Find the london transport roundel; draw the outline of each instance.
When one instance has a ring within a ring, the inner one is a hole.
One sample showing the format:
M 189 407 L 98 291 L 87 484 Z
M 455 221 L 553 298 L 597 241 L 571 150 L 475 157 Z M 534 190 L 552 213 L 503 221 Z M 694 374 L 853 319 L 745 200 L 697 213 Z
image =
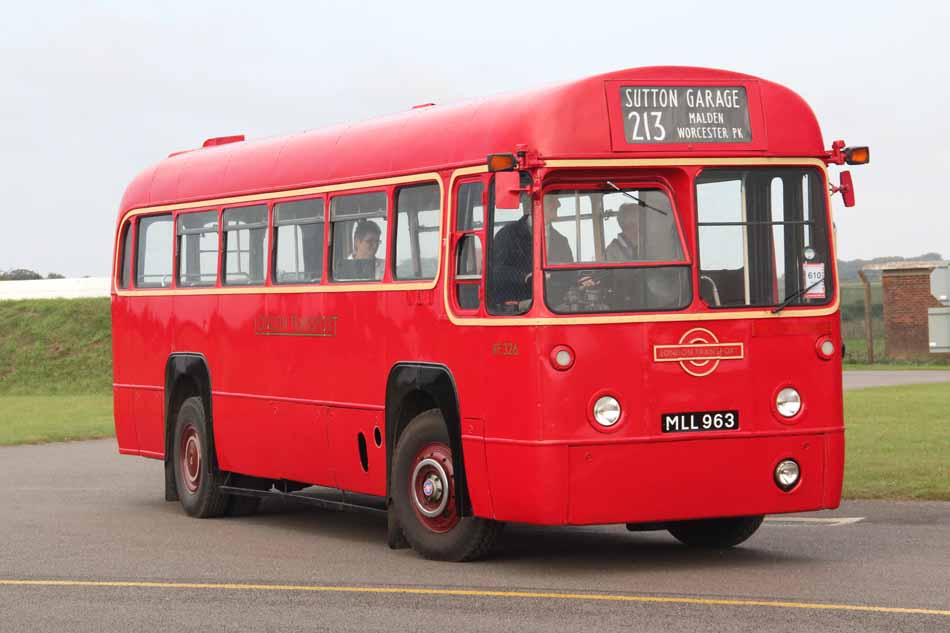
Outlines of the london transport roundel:
M 713 332 L 704 328 L 697 327 L 689 330 L 681 336 L 677 344 L 669 345 L 654 345 L 654 362 L 678 362 L 683 370 L 692 376 L 701 377 L 711 374 L 718 368 L 721 361 L 740 359 L 744 358 L 744 344 L 740 342 L 721 343 Z

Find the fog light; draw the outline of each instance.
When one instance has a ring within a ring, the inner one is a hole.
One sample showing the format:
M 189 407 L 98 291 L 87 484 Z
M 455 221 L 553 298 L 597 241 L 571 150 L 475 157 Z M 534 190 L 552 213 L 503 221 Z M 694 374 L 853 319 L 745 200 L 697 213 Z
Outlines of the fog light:
M 776 399 L 776 408 L 783 417 L 790 418 L 798 414 L 802 406 L 802 401 L 799 393 L 794 388 L 786 387 L 780 391 Z
M 780 462 L 775 469 L 774 478 L 775 482 L 782 490 L 787 492 L 796 486 L 800 478 L 800 466 L 795 460 L 789 459 L 785 459 Z
M 595 403 L 593 409 L 594 420 L 603 427 L 611 427 L 619 421 L 621 414 L 621 408 L 619 402 L 614 398 L 610 396 L 601 396 Z

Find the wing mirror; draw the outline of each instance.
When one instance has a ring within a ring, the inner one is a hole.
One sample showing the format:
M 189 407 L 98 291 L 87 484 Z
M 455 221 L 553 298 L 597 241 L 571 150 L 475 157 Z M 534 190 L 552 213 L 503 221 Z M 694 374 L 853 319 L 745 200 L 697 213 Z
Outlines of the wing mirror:
M 855 196 L 852 177 L 850 171 L 841 171 L 839 175 L 840 186 L 832 186 L 831 191 L 832 195 L 837 192 L 841 193 L 843 202 L 846 207 L 851 207 L 855 206 Z
M 525 190 L 521 188 L 520 177 L 520 172 L 516 171 L 501 171 L 495 173 L 494 179 L 495 185 L 495 207 L 501 209 L 518 209 L 521 205 L 521 199 L 520 194 Z

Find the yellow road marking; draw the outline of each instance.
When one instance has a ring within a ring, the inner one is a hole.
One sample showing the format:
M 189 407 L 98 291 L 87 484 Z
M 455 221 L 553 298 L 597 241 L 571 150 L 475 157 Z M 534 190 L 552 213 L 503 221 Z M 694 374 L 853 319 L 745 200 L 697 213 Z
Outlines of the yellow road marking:
M 310 592 L 424 595 L 562 600 L 580 600 L 614 602 L 683 604 L 717 606 L 751 606 L 796 609 L 931 615 L 950 617 L 950 610 L 872 606 L 868 605 L 833 604 L 784 601 L 703 598 L 547 592 L 459 589 L 300 585 L 227 583 L 199 583 L 124 581 L 29 580 L 0 579 L 0 586 L 92 587 L 97 588 L 199 589 L 242 591 Z

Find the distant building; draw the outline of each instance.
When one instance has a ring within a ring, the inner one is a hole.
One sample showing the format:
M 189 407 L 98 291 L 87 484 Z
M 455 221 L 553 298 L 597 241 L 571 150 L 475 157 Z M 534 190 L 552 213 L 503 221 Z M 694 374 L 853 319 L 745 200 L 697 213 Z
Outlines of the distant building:
M 0 300 L 44 299 L 63 298 L 106 297 L 110 296 L 110 277 L 88 277 L 84 278 L 26 280 L 18 281 L 0 281 Z
M 863 270 L 882 270 L 883 304 L 885 332 L 885 355 L 893 359 L 932 359 L 934 354 L 950 356 L 950 261 L 902 261 L 890 263 L 865 266 Z

